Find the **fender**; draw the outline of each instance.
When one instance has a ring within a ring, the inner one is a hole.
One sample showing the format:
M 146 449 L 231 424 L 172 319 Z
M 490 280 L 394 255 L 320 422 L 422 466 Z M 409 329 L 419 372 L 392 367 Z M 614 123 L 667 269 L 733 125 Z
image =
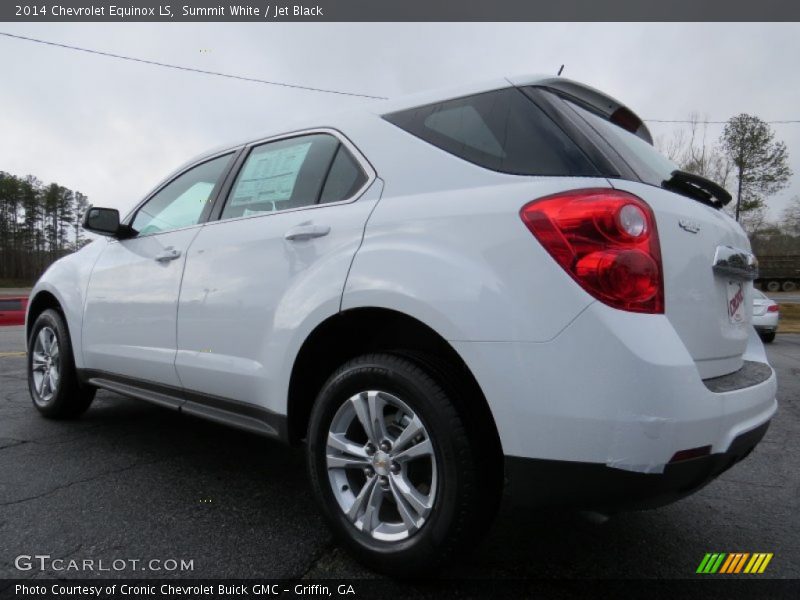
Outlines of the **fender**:
M 603 181 L 588 178 L 552 181 L 532 178 L 523 182 L 393 197 L 388 188 L 368 223 L 363 243 L 356 256 L 347 280 L 342 305 L 343 310 L 365 307 L 386 308 L 404 313 L 426 324 L 448 341 L 545 342 L 554 338 L 594 299 L 576 285 L 524 226 L 519 216 L 519 209 L 533 198 L 543 197 L 561 187 L 603 185 Z
M 38 280 L 31 291 L 26 316 L 26 348 L 27 346 L 27 333 L 33 325 L 31 311 L 36 309 L 36 298 L 44 292 L 52 294 L 62 308 L 70 335 L 76 368 L 82 368 L 84 364 L 82 348 L 82 328 L 86 294 L 93 267 L 108 242 L 104 239 L 97 239 L 76 252 L 61 258 L 52 264 Z

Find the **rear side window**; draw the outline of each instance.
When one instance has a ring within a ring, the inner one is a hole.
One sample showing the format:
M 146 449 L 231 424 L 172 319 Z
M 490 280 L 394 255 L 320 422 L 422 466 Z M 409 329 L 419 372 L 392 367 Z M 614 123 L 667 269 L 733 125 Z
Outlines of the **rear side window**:
M 597 170 L 573 141 L 529 99 L 515 87 L 494 91 L 383 115 L 386 120 L 441 149 L 482 167 L 506 173 L 524 175 L 578 176 L 595 176 L 599 174 Z
M 15 299 L 2 299 L 0 302 L 0 311 L 18 311 L 22 310 L 22 304 L 21 300 Z
M 311 134 L 264 143 L 253 148 L 238 175 L 220 218 L 226 219 L 250 216 L 300 208 L 320 203 L 341 201 L 352 197 L 367 181 L 367 176 L 340 141 L 332 134 Z

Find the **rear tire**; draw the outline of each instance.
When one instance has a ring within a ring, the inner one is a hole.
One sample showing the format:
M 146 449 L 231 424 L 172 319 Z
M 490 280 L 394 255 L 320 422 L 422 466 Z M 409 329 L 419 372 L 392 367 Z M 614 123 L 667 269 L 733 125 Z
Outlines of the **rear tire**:
M 785 292 L 792 292 L 796 290 L 797 289 L 797 285 L 795 281 L 784 281 L 781 286 L 781 289 Z
M 765 285 L 766 290 L 771 292 L 775 292 L 780 291 L 781 287 L 781 283 L 779 281 L 771 280 L 773 281 L 768 281 Z
M 55 419 L 75 418 L 85 412 L 89 407 L 95 395 L 95 389 L 81 386 L 77 376 L 69 333 L 61 313 L 49 308 L 37 318 L 32 329 L 28 344 L 27 366 L 29 391 L 34 405 L 44 417 Z
M 434 572 L 458 551 L 471 548 L 495 514 L 484 514 L 487 504 L 481 496 L 494 492 L 482 477 L 479 468 L 480 443 L 469 436 L 463 420 L 447 393 L 425 369 L 402 357 L 388 354 L 370 354 L 351 360 L 338 369 L 324 385 L 313 408 L 308 431 L 308 466 L 314 494 L 335 534 L 356 557 L 376 571 L 396 576 L 417 576 Z
M 761 338 L 764 343 L 772 343 L 774 340 L 776 336 L 776 332 L 772 331 L 774 332 L 769 332 L 761 333 L 759 334 Z

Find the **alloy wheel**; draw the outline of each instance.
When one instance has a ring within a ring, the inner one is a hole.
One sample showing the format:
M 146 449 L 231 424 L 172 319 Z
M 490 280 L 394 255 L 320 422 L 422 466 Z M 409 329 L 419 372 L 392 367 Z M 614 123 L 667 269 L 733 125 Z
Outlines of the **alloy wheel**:
M 40 404 L 46 404 L 51 401 L 57 390 L 60 377 L 60 356 L 58 340 L 54 330 L 50 326 L 45 326 L 39 332 L 34 343 L 32 358 L 32 377 L 37 396 L 36 401 Z
M 420 529 L 429 518 L 433 509 L 437 490 L 437 460 L 430 435 L 419 416 L 401 399 L 389 393 L 374 390 L 361 392 L 350 397 L 338 409 L 331 422 L 326 445 L 326 458 L 329 481 L 338 504 L 349 520 L 357 529 L 380 541 L 396 541 L 408 538 Z

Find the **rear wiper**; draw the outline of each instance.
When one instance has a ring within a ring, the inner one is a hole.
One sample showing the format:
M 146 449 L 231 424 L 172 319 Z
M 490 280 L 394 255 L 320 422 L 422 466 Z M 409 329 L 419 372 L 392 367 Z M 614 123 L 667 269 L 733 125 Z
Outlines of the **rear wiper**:
M 730 202 L 732 198 L 730 194 L 722 187 L 716 183 L 702 176 L 680 170 L 676 170 L 671 173 L 670 179 L 666 180 L 662 182 L 662 187 L 669 190 L 695 199 L 703 203 L 718 209 Z

